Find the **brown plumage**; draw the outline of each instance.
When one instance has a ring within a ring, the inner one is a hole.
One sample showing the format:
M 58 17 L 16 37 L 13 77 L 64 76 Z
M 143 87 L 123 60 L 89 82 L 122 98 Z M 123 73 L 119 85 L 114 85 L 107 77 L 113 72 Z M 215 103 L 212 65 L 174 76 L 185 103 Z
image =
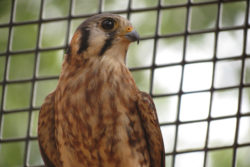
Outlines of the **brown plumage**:
M 151 98 L 148 94 L 139 91 L 135 84 L 131 74 L 125 64 L 126 53 L 130 42 L 138 40 L 139 36 L 134 30 L 130 22 L 124 18 L 113 14 L 99 14 L 91 17 L 81 24 L 76 31 L 72 39 L 62 67 L 62 70 L 56 90 L 47 96 L 43 105 L 42 105 L 39 117 L 38 136 L 41 153 L 46 166 L 51 167 L 125 167 L 161 167 L 165 166 L 165 158 L 163 142 L 154 104 Z

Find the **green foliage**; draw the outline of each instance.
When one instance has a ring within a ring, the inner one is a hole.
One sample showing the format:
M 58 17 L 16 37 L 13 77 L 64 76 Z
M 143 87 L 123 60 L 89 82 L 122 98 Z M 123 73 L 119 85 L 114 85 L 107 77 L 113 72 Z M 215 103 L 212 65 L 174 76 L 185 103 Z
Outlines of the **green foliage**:
M 204 6 L 195 6 L 191 8 L 191 23 L 189 26 L 190 30 L 193 31 L 198 30 L 202 30 L 211 28 L 215 28 L 217 15 L 218 6 L 216 5 L 208 5 Z
M 153 7 L 157 5 L 158 3 L 158 1 L 154 0 L 145 0 L 141 1 L 133 0 L 132 3 L 132 8 L 142 8 Z
M 0 28 L 0 36 L 1 36 L 0 40 L 1 38 L 0 43 L 0 53 L 5 52 L 7 48 L 7 42 L 9 30 L 8 28 Z M 1 64 L 1 60 L 0 62 Z M 0 67 L 1 69 L 1 65 Z
M 58 22 L 54 22 L 46 23 L 42 24 L 42 28 L 41 41 L 40 45 L 42 48 L 55 47 L 61 46 L 65 44 L 65 38 L 66 34 L 67 22 L 65 21 L 56 21 Z M 59 27 L 61 28 L 58 28 Z
M 247 147 L 238 148 L 237 151 L 237 159 L 236 166 L 239 167 L 249 167 L 250 161 L 249 157 L 250 153 L 250 147 L 249 146 Z
M 0 23 L 7 23 L 9 22 L 11 11 L 10 13 L 11 7 L 11 1 L 9 0 L 1 0 L 0 3 Z
M 166 10 L 162 10 L 161 13 L 161 19 L 160 30 L 160 34 L 168 34 L 179 33 L 183 33 L 185 29 L 186 19 L 186 8 L 173 8 L 175 9 Z
M 6 90 L 6 94 L 4 108 L 7 110 L 17 109 L 21 109 L 28 108 L 30 105 L 31 87 L 31 83 L 17 83 L 13 84 L 8 84 Z
M 13 142 L 9 143 L 1 143 L 0 148 L 0 166 L 3 167 L 18 167 L 22 166 L 24 158 L 24 152 L 25 142 Z
M 16 4 L 15 21 L 19 22 L 26 21 L 37 20 L 39 17 L 39 13 L 40 5 L 39 1 L 29 0 L 17 0 L 16 3 Z
M 0 96 L 0 107 L 2 104 L 2 96 Z M 0 84 L 0 94 L 2 94 L 2 86 Z
M 3 117 L 3 122 L 2 127 L 3 125 L 2 132 L 2 138 L 6 139 L 11 138 L 13 138 L 26 137 L 27 133 L 28 121 L 28 112 L 21 112 L 19 113 L 4 114 Z
M 49 18 L 64 17 L 68 16 L 69 12 L 69 6 L 70 0 L 45 0 L 44 6 L 43 17 L 45 18 Z M 62 28 L 61 26 L 60 28 Z
M 30 136 L 34 136 L 33 137 L 37 136 L 37 132 L 38 122 L 39 110 L 35 110 L 37 111 L 32 111 L 31 124 Z M 36 156 L 38 155 L 33 155 Z
M 242 25 L 244 22 L 244 18 L 245 12 L 242 12 L 246 10 L 246 2 L 242 1 L 244 2 L 227 3 L 224 3 L 222 6 L 222 17 L 221 26 L 226 27 L 231 26 Z
M 171 5 L 185 4 L 187 3 L 187 0 L 162 0 L 162 5 L 166 6 Z
M 4 80 L 3 79 L 5 67 L 5 57 L 0 57 L 0 81 Z
M 32 141 L 30 142 L 29 143 L 29 149 L 28 164 L 31 165 L 39 165 L 43 164 L 43 162 L 41 158 L 39 157 L 41 156 L 36 156 L 40 154 L 39 146 L 37 142 L 38 141 Z
M 26 54 L 14 55 L 10 56 L 9 61 L 8 78 L 10 80 L 27 79 L 32 78 L 33 74 L 34 64 L 35 63 L 34 60 L 35 56 L 32 52 L 31 54 Z
M 63 50 L 58 50 L 54 51 L 51 51 L 41 52 L 38 57 L 39 58 L 38 71 L 38 73 L 37 71 L 38 76 L 55 76 L 60 74 L 62 61 L 63 61 Z
M 227 167 L 232 166 L 232 156 L 233 154 L 232 149 L 224 149 L 226 150 L 222 150 L 212 151 L 208 153 L 208 162 L 207 166 L 210 167 Z
M 46 81 L 40 81 L 36 82 L 35 92 L 37 93 L 35 95 L 34 106 L 41 106 L 46 96 L 50 93 L 55 89 L 57 84 L 57 80 L 50 80 Z
M 141 37 L 146 36 L 153 36 L 155 34 L 156 24 L 156 16 L 157 12 L 155 11 L 150 11 L 148 12 L 142 12 L 131 14 L 131 21 L 138 32 L 140 32 L 140 35 Z M 150 19 L 150 25 L 148 21 L 148 20 Z
M 132 72 L 133 78 L 134 78 L 136 83 L 139 88 L 140 86 L 140 90 L 145 92 L 149 92 L 150 86 L 149 88 L 150 84 L 150 70 L 144 70 L 142 71 L 136 71 Z
M 128 0 L 116 1 L 118 0 L 104 0 L 103 5 L 103 10 L 106 11 L 122 10 L 126 10 L 128 2 Z
M 73 10 L 74 8 L 73 13 L 75 15 L 90 14 L 92 14 L 98 11 L 99 0 L 83 0 L 85 1 L 79 0 L 75 0 L 73 6 Z
M 13 29 L 12 41 L 11 46 L 11 50 L 15 51 L 19 50 L 23 50 L 34 49 L 36 47 L 37 35 L 37 27 L 39 27 L 35 24 L 31 25 L 29 25 L 15 26 Z

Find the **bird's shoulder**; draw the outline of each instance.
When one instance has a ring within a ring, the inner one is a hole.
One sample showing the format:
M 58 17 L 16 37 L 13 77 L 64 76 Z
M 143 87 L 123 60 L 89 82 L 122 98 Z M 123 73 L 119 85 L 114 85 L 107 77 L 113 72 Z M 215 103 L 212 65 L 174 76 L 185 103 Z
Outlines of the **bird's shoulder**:
M 153 118 L 151 118 L 158 121 L 158 118 L 157 117 L 155 105 L 152 98 L 151 97 L 148 93 L 140 91 L 139 93 L 138 104 L 140 108 L 140 109 L 144 110 L 148 112 L 148 115 L 146 116 L 153 116 Z

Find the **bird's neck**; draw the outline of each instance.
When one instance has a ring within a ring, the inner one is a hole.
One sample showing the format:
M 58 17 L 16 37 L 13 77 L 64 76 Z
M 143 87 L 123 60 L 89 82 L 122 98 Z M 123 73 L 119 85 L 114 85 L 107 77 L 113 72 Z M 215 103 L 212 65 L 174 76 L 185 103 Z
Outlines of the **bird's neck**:
M 115 55 L 116 51 L 113 48 L 111 53 L 111 50 L 109 50 L 103 56 L 99 57 L 91 57 L 85 61 L 84 65 L 79 66 L 75 66 L 68 63 L 65 60 L 62 71 L 59 81 L 59 85 L 63 90 L 69 87 L 72 89 L 79 90 L 80 88 L 87 89 L 92 86 L 97 88 L 97 85 L 101 86 L 108 85 L 110 89 L 118 89 L 131 90 L 137 91 L 137 86 L 136 88 L 135 82 L 128 68 L 126 67 L 125 62 L 126 51 L 124 49 L 123 55 L 118 55 L 120 54 Z M 119 48 L 114 48 L 117 49 Z
M 83 77 L 82 74 L 84 71 L 88 71 L 88 73 L 92 73 L 96 75 L 99 73 L 103 73 L 101 75 L 105 77 L 107 75 L 113 72 L 113 71 L 117 71 L 121 74 L 125 72 L 127 73 L 129 71 L 126 66 L 125 63 L 126 56 L 129 44 L 130 43 L 122 42 L 118 42 L 120 43 L 115 43 L 101 55 L 99 50 L 88 49 L 84 52 L 79 54 L 75 53 L 72 50 L 71 55 L 66 55 L 65 58 L 62 68 L 62 74 L 59 79 L 68 78 L 77 73 L 79 73 L 79 77 Z
M 127 41 L 122 40 L 120 41 L 114 41 L 109 46 L 108 44 L 105 48 L 103 45 L 105 44 L 100 45 L 99 43 L 95 44 L 92 43 L 94 42 L 90 42 L 90 45 L 86 50 L 80 53 L 78 53 L 78 48 L 70 47 L 68 53 L 65 57 L 65 61 L 63 67 L 63 68 L 67 68 L 68 66 L 77 67 L 75 68 L 83 67 L 86 63 L 86 61 L 91 60 L 97 60 L 97 61 L 105 59 L 115 60 L 116 61 L 125 64 L 125 62 L 127 51 L 129 46 L 129 42 Z M 70 44 L 73 45 L 74 47 L 74 44 Z M 95 46 L 90 46 L 92 45 L 94 45 Z

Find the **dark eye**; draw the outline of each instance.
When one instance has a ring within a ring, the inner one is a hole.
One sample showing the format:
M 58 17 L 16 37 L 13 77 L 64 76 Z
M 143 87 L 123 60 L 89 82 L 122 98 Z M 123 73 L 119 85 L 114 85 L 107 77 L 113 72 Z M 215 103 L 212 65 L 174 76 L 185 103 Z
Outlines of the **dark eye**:
M 102 27 L 106 30 L 110 30 L 114 28 L 114 25 L 115 21 L 113 19 L 109 18 L 105 20 L 102 22 Z

